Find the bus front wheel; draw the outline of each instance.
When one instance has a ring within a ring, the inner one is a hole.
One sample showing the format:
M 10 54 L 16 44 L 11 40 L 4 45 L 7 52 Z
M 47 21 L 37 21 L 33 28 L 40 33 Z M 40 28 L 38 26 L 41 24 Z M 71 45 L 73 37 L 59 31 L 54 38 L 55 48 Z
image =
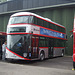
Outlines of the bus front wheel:
M 40 54 L 40 59 L 42 62 L 45 58 L 45 55 L 43 50 Z
M 73 62 L 73 67 L 75 70 L 75 62 Z

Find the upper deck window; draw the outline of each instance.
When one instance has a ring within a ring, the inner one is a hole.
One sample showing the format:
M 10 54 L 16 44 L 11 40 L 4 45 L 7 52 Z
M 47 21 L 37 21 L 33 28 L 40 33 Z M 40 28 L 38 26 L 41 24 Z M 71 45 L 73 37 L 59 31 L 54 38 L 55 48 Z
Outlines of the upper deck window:
M 32 23 L 33 16 L 13 16 L 15 17 L 11 17 L 9 21 L 9 24 L 13 24 L 26 23 Z

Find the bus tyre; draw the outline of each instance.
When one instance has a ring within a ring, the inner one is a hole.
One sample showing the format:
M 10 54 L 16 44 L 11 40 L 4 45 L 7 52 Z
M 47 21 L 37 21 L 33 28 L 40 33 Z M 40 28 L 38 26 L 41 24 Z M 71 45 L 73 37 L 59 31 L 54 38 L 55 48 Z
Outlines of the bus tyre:
M 43 50 L 40 54 L 40 59 L 42 62 L 45 58 L 45 55 Z
M 75 70 L 75 62 L 73 62 L 73 67 Z

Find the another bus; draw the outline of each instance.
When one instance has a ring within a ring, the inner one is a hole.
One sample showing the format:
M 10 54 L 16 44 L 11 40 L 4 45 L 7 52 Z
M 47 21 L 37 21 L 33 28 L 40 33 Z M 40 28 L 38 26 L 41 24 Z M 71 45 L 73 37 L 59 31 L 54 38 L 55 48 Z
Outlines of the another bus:
M 66 38 L 66 31 L 65 27 L 52 21 L 49 19 L 45 18 L 33 13 L 29 12 L 18 12 L 20 13 L 16 13 L 12 15 L 11 16 L 9 20 L 9 22 L 7 28 L 7 41 L 6 56 L 7 59 L 15 59 L 30 60 L 34 60 L 38 59 L 43 60 L 46 58 L 50 58 L 58 56 L 64 56 L 65 48 L 65 43 L 67 39 Z
M 73 66 L 75 70 L 75 16 L 74 18 L 74 22 L 73 33 Z

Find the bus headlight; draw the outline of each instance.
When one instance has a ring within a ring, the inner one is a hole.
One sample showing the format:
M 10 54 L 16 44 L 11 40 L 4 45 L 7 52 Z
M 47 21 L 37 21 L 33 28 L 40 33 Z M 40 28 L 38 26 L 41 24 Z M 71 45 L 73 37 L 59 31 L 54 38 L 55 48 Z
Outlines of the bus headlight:
M 27 53 L 23 53 L 23 56 L 26 57 L 27 57 Z

